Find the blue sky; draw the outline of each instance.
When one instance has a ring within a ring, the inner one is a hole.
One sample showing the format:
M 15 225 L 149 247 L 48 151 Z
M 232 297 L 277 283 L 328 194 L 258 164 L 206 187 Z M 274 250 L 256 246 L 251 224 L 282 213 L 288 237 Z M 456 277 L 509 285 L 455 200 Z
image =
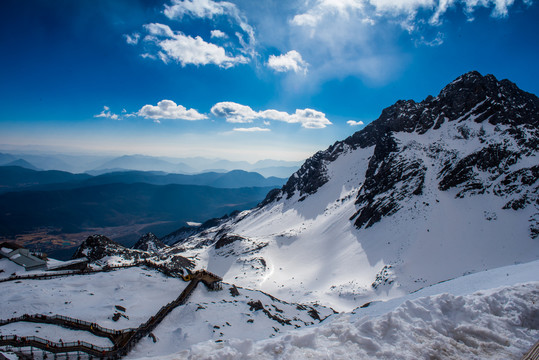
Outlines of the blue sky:
M 198 155 L 252 161 L 265 158 L 300 160 L 351 134 L 378 117 L 382 109 L 401 99 L 423 100 L 429 94 L 436 95 L 444 85 L 463 73 L 473 70 L 511 80 L 527 92 L 539 93 L 539 5 L 529 0 L 258 0 L 215 1 L 211 0 L 42 0 L 3 0 L 0 4 L 0 149 L 40 148 L 47 151 L 161 155 L 182 157 Z

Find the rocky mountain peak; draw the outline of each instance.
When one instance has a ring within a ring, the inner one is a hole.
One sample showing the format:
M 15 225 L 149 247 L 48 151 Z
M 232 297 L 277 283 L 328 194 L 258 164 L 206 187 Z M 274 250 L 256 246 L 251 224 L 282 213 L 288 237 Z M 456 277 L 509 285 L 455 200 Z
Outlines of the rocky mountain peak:
M 152 252 L 157 252 L 161 249 L 165 248 L 167 246 L 157 238 L 153 233 L 149 232 L 144 235 L 134 244 L 133 249 L 135 249 Z
M 539 147 L 539 99 L 534 95 L 521 90 L 509 80 L 498 80 L 492 75 L 482 75 L 475 70 L 459 77 L 443 88 L 437 97 L 430 96 L 420 102 L 401 100 L 383 110 L 379 118 L 345 140 L 337 142 L 324 151 L 320 151 L 306 161 L 281 189 L 270 192 L 261 206 L 283 198 L 289 199 L 297 193 L 299 201 L 312 194 L 329 181 L 328 166 L 344 153 L 360 149 L 373 148 L 365 178 L 356 198 L 357 211 L 351 218 L 358 227 L 371 226 L 385 216 L 391 215 L 400 209 L 400 202 L 423 193 L 425 180 L 429 166 L 437 171 L 434 175 L 438 182 L 428 186 L 435 186 L 444 192 L 456 188 L 458 197 L 493 191 L 496 186 L 498 194 L 502 194 L 510 180 L 519 178 L 513 171 L 525 171 L 512 167 L 522 158 L 535 155 Z M 537 189 L 535 185 L 528 185 L 517 204 L 531 204 L 536 197 Z M 409 144 L 399 140 L 406 134 L 420 136 Z M 467 154 L 460 147 L 473 143 L 476 148 Z M 420 147 L 421 138 L 428 133 L 431 143 Z M 526 174 L 536 174 L 532 166 Z M 517 205 L 507 203 L 507 209 Z
M 72 258 L 74 259 L 83 257 L 87 257 L 91 261 L 95 261 L 100 259 L 108 255 L 114 254 L 124 248 L 123 246 L 113 241 L 107 237 L 99 234 L 95 234 L 88 237 L 77 249 L 75 253 Z

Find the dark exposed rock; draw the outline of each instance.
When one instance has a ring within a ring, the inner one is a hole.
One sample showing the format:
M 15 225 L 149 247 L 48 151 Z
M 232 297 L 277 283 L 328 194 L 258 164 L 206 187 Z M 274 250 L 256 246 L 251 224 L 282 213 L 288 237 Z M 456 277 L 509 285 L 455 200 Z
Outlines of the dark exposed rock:
M 369 227 L 379 221 L 382 217 L 391 215 L 400 209 L 399 202 L 405 198 L 414 195 L 420 195 L 423 190 L 426 168 L 418 158 L 412 161 L 403 158 L 398 151 L 399 147 L 389 132 L 381 137 L 376 145 L 374 153 L 369 162 L 364 183 L 358 195 L 356 202 L 359 210 L 351 218 L 357 227 Z
M 308 314 L 315 320 L 322 321 L 320 317 L 320 316 L 319 312 L 315 309 L 314 308 L 310 308 L 310 311 L 309 309 Z
M 456 164 L 448 163 L 439 174 L 442 178 L 439 184 L 440 190 L 444 191 L 467 183 L 467 189 L 477 189 L 477 186 L 482 187 L 482 183 L 478 179 L 479 175 L 477 170 L 492 173 L 491 180 L 495 179 L 505 171 L 512 165 L 516 163 L 520 157 L 520 155 L 509 150 L 500 144 L 492 144 L 459 160 Z M 458 196 L 462 196 L 461 192 Z
M 290 325 L 292 320 L 286 319 L 276 314 L 272 314 L 271 312 L 264 308 L 264 307 L 261 301 L 259 300 L 255 301 L 253 300 L 249 302 L 248 303 L 251 311 L 255 311 L 262 310 L 265 315 L 269 318 L 280 323 L 282 325 Z
M 133 247 L 135 249 L 146 251 L 154 252 L 158 252 L 159 250 L 164 248 L 168 246 L 159 240 L 154 234 L 150 232 L 144 235 L 137 241 Z
M 250 307 L 250 311 L 255 311 L 264 309 L 263 305 L 260 300 L 256 300 L 258 301 L 252 301 L 248 302 L 248 304 Z
M 235 297 L 240 295 L 240 294 L 236 286 L 234 285 L 229 289 L 231 296 Z
M 375 280 L 371 285 L 372 289 L 376 289 L 381 286 L 385 285 L 389 285 L 393 283 L 394 282 L 393 277 L 392 266 L 390 265 L 385 265 L 376 276 Z
M 233 243 L 237 241 L 241 241 L 245 239 L 244 238 L 240 236 L 231 234 L 224 234 L 215 244 L 215 249 L 219 249 L 225 246 Z

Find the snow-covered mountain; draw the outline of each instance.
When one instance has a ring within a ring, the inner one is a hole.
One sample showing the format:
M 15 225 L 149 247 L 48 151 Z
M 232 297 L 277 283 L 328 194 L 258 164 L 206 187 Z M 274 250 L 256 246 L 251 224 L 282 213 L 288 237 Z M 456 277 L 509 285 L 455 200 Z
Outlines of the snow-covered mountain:
M 438 282 L 471 273 L 539 258 L 539 200 L 538 196 L 539 100 L 535 95 L 524 92 L 508 80 L 499 81 L 493 76 L 470 72 L 458 78 L 443 89 L 437 97 L 428 96 L 423 102 L 401 101 L 383 110 L 380 117 L 360 131 L 309 158 L 281 189 L 273 190 L 259 206 L 188 237 L 175 239 L 181 254 L 194 260 L 197 266 L 223 276 L 225 281 L 268 292 L 287 301 L 319 301 L 340 310 L 352 309 L 367 301 L 399 296 Z

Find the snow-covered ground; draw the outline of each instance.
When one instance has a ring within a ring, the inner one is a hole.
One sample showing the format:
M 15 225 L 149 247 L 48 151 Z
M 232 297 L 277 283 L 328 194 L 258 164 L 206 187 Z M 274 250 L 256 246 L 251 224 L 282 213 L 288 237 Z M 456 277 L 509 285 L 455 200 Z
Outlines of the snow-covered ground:
M 26 271 L 23 266 L 19 265 L 7 258 L 0 258 L 0 279 L 9 277 L 12 275 L 17 275 L 33 274 L 38 272 L 26 272 Z
M 135 359 L 359 359 L 518 359 L 539 339 L 539 260 L 529 263 L 509 266 L 457 278 L 387 302 L 377 302 L 351 312 L 334 315 L 320 324 L 282 334 L 270 339 L 260 340 L 256 331 L 251 334 L 238 333 L 238 338 L 217 342 L 211 340 L 193 345 L 188 349 L 177 351 L 179 342 L 187 334 L 171 331 L 171 323 L 164 323 L 155 330 L 159 333 L 159 342 L 153 346 L 159 347 L 159 353 L 149 350 L 149 343 L 141 344 L 128 358 Z M 208 324 L 197 320 L 190 331 L 196 334 L 197 326 L 204 333 Z M 221 307 L 213 308 L 216 324 L 221 320 Z
M 135 328 L 146 321 L 164 305 L 178 297 L 188 284 L 178 278 L 168 278 L 159 272 L 138 267 L 133 267 L 114 271 L 64 277 L 45 280 L 26 280 L 5 282 L 1 284 L 1 294 L 0 319 L 7 319 L 29 314 L 61 315 L 96 323 L 106 328 L 115 329 Z M 114 305 L 124 306 L 126 317 L 122 317 L 116 322 L 112 320 L 114 313 L 118 311 Z
M 318 324 L 322 320 L 334 314 L 334 310 L 321 306 L 315 306 L 311 307 L 283 302 L 259 291 L 237 288 L 238 293 L 234 295 L 230 290 L 232 286 L 228 284 L 223 284 L 223 290 L 217 292 L 209 291 L 200 284 L 193 293 L 187 304 L 180 306 L 172 311 L 153 332 L 158 340 L 156 344 L 149 338 L 143 338 L 128 357 L 137 358 L 143 356 L 152 356 L 158 358 L 165 355 L 187 349 L 191 346 L 208 340 L 219 341 L 236 338 L 241 338 L 257 340 L 270 338 L 292 329 Z

